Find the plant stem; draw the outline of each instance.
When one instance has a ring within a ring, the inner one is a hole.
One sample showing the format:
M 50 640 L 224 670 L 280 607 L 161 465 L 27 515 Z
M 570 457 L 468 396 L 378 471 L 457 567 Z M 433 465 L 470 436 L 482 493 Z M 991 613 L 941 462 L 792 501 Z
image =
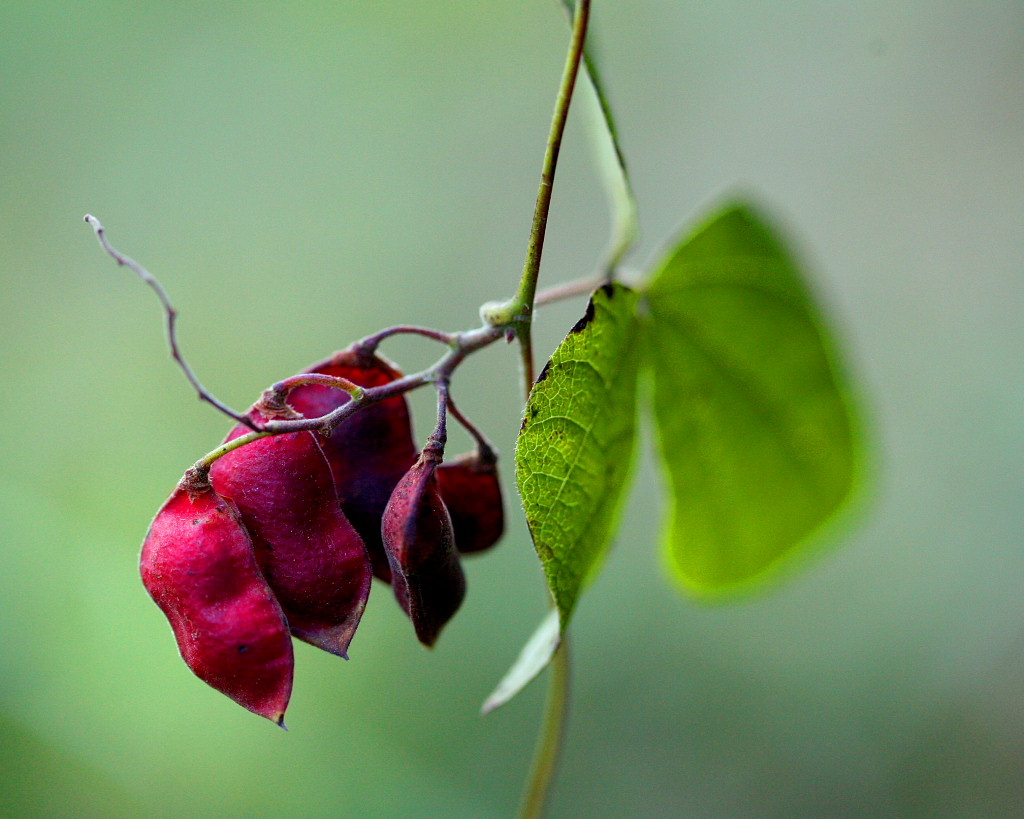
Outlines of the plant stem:
M 524 402 L 528 401 L 536 378 L 535 367 L 535 360 L 533 352 L 532 335 L 529 322 L 524 329 L 519 332 L 521 371 L 523 382 L 523 396 Z
M 494 446 L 487 438 L 482 431 L 463 414 L 452 399 L 449 391 L 447 395 L 447 410 L 466 430 L 475 440 L 478 456 L 483 460 L 494 463 L 497 457 Z
M 261 423 L 254 431 L 238 437 L 214 449 L 194 464 L 193 469 L 201 472 L 208 471 L 215 461 L 237 448 L 266 436 L 306 431 L 315 431 L 328 434 L 348 417 L 365 407 L 432 383 L 436 384 L 447 407 L 447 389 L 452 373 L 467 356 L 504 336 L 500 328 L 485 326 L 474 330 L 451 334 L 452 348 L 432 366 L 420 372 L 371 388 L 362 388 L 342 378 L 312 374 L 301 374 L 277 383 L 264 393 L 264 398 L 274 402 L 279 388 L 285 391 L 301 384 L 315 384 L 334 387 L 347 391 L 352 387 L 352 399 L 325 415 L 313 418 L 273 419 Z M 245 418 L 249 427 L 254 426 L 250 418 Z
M 559 759 L 561 746 L 565 731 L 570 685 L 570 664 L 568 636 L 563 634 L 561 642 L 552 659 L 548 695 L 542 728 L 529 777 L 524 791 L 518 819 L 541 819 L 545 814 Z
M 422 452 L 422 456 L 436 464 L 441 462 L 447 441 L 447 415 L 449 402 L 447 377 L 437 380 L 437 422 L 434 430 L 431 434 Z
M 525 263 L 518 291 L 511 305 L 516 331 L 523 346 L 524 377 L 530 380 L 525 389 L 527 393 L 532 386 L 534 366 L 532 361 L 531 328 L 532 316 L 554 180 L 561 143 L 581 61 L 589 19 L 590 0 L 581 0 L 576 4 L 570 45 L 556 102 L 541 172 L 541 177 Z
M 264 391 L 264 400 L 271 401 L 285 401 L 291 391 L 301 386 L 310 385 L 322 386 L 347 392 L 354 399 L 360 399 L 365 391 L 364 388 L 345 378 L 318 373 L 303 373 L 277 382 Z
M 273 434 L 269 432 L 253 431 L 240 436 L 229 441 L 221 445 L 200 459 L 193 465 L 192 469 L 202 471 L 208 471 L 214 462 L 225 455 L 243 446 Z
M 601 276 L 578 279 L 550 287 L 536 294 L 534 305 L 539 306 L 546 305 L 577 296 L 588 295 L 608 280 L 606 276 Z
M 401 334 L 408 334 L 417 335 L 428 338 L 450 345 L 454 342 L 454 335 L 429 328 L 409 325 L 400 325 L 387 328 L 363 339 L 359 343 L 361 348 L 370 353 L 375 352 L 380 343 L 393 336 Z
M 168 340 L 172 356 L 200 398 L 237 422 L 253 429 L 253 423 L 248 417 L 235 411 L 218 399 L 203 386 L 180 350 L 177 340 L 176 326 L 177 314 L 166 291 L 157 278 L 141 265 L 112 246 L 106 237 L 105 230 L 99 220 L 90 214 L 86 214 L 84 219 L 94 230 L 97 239 L 102 249 L 116 261 L 118 265 L 129 268 L 148 286 L 155 292 L 165 312 Z
M 511 304 L 514 326 L 521 345 L 524 392 L 528 399 L 534 380 L 534 363 L 531 328 L 545 234 L 559 152 L 584 48 L 589 19 L 590 0 L 578 0 L 573 17 L 570 45 L 558 93 L 542 167 L 541 178 L 527 254 L 518 292 Z M 558 764 L 567 715 L 570 682 L 568 636 L 563 633 L 561 642 L 552 659 L 550 686 L 538 743 L 519 813 L 519 819 L 540 819 L 544 816 Z

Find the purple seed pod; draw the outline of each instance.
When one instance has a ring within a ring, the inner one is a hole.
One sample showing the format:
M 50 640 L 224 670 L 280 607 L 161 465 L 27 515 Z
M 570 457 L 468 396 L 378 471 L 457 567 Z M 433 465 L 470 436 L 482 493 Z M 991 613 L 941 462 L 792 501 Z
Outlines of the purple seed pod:
M 282 725 L 292 688 L 293 652 L 288 627 L 281 609 L 256 562 L 253 545 L 233 505 L 207 485 L 203 489 L 185 480 L 181 482 L 155 517 L 143 546 L 139 565 L 144 586 L 170 622 L 183 659 L 199 678 L 256 714 Z
M 440 465 L 435 473 L 442 498 L 451 518 L 456 548 L 462 554 L 476 553 L 490 548 L 502 537 L 504 526 L 504 509 L 496 461 L 493 455 L 484 455 L 476 450 L 459 456 Z
M 217 460 L 211 468 L 210 479 L 217 492 L 235 503 L 254 544 L 257 562 L 278 599 L 294 635 L 329 652 L 347 658 L 347 650 L 366 605 L 372 577 L 370 564 L 363 542 L 338 505 L 330 467 L 313 432 L 299 432 L 265 437 L 235 449 Z M 227 441 L 246 434 L 249 430 L 240 425 L 233 430 Z M 258 422 L 265 420 L 257 410 L 250 410 L 250 418 Z
M 441 456 L 427 448 L 397 484 L 385 509 L 381 525 L 383 543 L 390 565 L 396 598 L 411 619 L 420 642 L 429 647 L 434 644 L 441 630 L 458 609 L 465 595 L 465 579 L 455 546 L 451 519 L 439 492 L 435 471 Z

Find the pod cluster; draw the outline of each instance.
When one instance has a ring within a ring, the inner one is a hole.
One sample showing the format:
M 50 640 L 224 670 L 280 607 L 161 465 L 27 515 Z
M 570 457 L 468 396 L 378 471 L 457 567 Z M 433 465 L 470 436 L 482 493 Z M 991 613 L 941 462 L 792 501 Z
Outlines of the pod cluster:
M 292 686 L 294 662 L 291 636 L 344 658 L 366 605 L 374 575 L 390 586 L 423 645 L 432 646 L 463 600 L 466 585 L 459 554 L 483 551 L 496 543 L 503 531 L 503 508 L 494 455 L 477 451 L 443 463 L 443 446 L 433 436 L 421 453 L 414 444 L 408 404 L 401 394 L 362 408 L 337 425 L 329 437 L 306 431 L 264 437 L 234 449 L 214 462 L 207 476 L 189 471 L 153 520 L 139 561 L 144 586 L 169 620 L 184 661 L 198 677 L 253 712 L 282 725 Z M 353 346 L 305 371 L 339 376 L 367 389 L 400 379 L 401 372 L 376 355 Z M 300 416 L 320 418 L 351 400 L 346 392 L 319 385 L 303 385 L 290 392 L 287 405 Z M 241 423 L 226 437 L 229 441 L 250 431 Z M 253 422 L 267 420 L 257 405 L 248 412 Z

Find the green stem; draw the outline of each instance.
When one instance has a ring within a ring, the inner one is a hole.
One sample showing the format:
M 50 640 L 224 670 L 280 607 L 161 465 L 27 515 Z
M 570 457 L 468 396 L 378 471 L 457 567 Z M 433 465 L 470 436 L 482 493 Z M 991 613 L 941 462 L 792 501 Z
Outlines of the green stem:
M 521 347 L 525 393 L 528 397 L 534 381 L 534 367 L 531 327 L 542 253 L 555 175 L 561 143 L 584 49 L 589 18 L 590 0 L 578 0 L 573 18 L 571 39 L 553 116 L 543 163 L 540 183 L 526 259 L 518 293 L 510 304 L 498 308 L 497 314 L 505 313 L 518 336 Z M 563 634 L 561 643 L 552 659 L 549 692 L 537 747 L 518 815 L 519 819 L 541 819 L 545 813 L 556 771 L 564 733 L 568 706 L 570 681 L 568 636 Z
M 195 463 L 193 468 L 201 471 L 209 469 L 215 461 L 234 450 L 272 434 L 271 432 L 255 431 L 244 434 L 225 443 L 213 450 Z
M 589 18 L 590 0 L 581 0 L 576 5 L 573 21 L 572 35 L 561 82 L 558 93 L 543 162 L 540 182 L 526 258 L 518 292 L 512 302 L 512 312 L 515 317 L 516 330 L 521 340 L 528 348 L 533 309 L 557 163 L 570 105 L 575 87 L 584 46 Z M 528 375 L 533 370 L 532 362 L 523 368 Z
M 568 637 L 563 634 L 561 643 L 552 658 L 549 690 L 542 729 L 536 750 L 531 771 L 524 792 L 518 819 L 541 819 L 545 814 L 558 763 L 562 741 L 564 736 L 570 689 L 570 665 Z

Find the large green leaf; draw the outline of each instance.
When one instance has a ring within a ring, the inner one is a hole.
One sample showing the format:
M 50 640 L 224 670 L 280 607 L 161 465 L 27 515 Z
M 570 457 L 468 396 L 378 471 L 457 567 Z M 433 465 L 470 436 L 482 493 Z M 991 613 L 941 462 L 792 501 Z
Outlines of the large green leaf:
M 673 488 L 667 543 L 669 562 L 686 587 L 713 593 L 753 579 L 776 565 L 832 515 L 852 490 L 858 453 L 847 396 L 822 319 L 792 259 L 774 233 L 748 206 L 733 206 L 712 219 L 670 253 L 646 290 L 648 351 L 654 378 L 654 406 L 662 458 Z
M 639 328 L 636 316 L 636 293 L 620 284 L 608 284 L 594 292 L 586 313 L 556 350 L 531 392 L 516 449 L 516 475 L 529 527 L 556 603 L 563 631 L 584 585 L 603 560 L 617 520 L 621 497 L 631 464 L 635 434 Z

